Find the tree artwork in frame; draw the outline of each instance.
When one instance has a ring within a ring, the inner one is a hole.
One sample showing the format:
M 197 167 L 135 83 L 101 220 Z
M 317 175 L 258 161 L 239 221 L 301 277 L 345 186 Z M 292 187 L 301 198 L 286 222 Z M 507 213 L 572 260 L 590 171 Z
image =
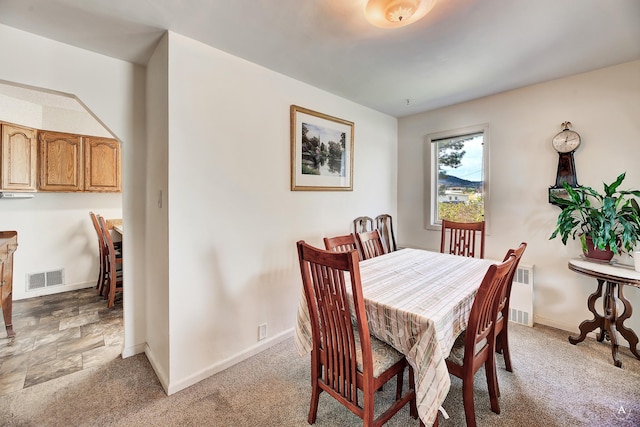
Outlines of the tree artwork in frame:
M 353 187 L 353 147 L 354 123 L 291 104 L 291 191 L 351 191 Z

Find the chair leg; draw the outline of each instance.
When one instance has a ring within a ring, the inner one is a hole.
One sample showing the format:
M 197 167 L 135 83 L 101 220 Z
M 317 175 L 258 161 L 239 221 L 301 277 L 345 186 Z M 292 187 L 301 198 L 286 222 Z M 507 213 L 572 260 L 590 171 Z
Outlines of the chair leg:
M 499 337 L 500 341 L 500 344 L 504 358 L 505 362 L 505 367 L 508 372 L 513 372 L 510 356 L 509 346 L 508 339 L 508 331 L 507 324 L 505 324 L 504 328 L 501 332 Z
M 414 397 L 415 398 L 410 401 L 410 415 L 415 419 L 419 418 L 418 417 L 416 398 Z M 415 384 L 415 380 L 414 371 L 410 364 L 409 367 L 409 387 L 413 389 L 415 391 L 416 389 Z M 423 425 L 422 423 L 421 421 L 421 425 Z
M 396 397 L 396 401 L 400 400 L 402 396 L 403 382 L 404 370 L 397 374 L 397 378 Z
M 116 284 L 115 286 L 116 281 L 114 280 L 113 279 L 112 284 L 109 293 L 109 295 L 108 308 L 112 308 L 114 306 L 115 302 L 115 290 Z
M 314 424 L 316 420 L 320 394 L 321 390 L 317 383 L 317 377 L 314 376 L 314 372 L 312 372 L 312 392 L 310 404 L 310 408 L 308 418 L 308 424 Z
M 485 363 L 485 371 L 486 375 L 491 407 L 492 411 L 497 414 L 500 414 L 500 410 L 498 398 L 499 394 L 495 362 L 494 354 L 492 350 L 489 357 Z
M 374 395 L 375 391 L 370 386 L 367 390 L 366 386 L 364 391 L 363 389 L 363 426 L 374 426 Z
M 467 427 L 476 427 L 475 411 L 474 402 L 474 376 L 470 368 L 465 374 L 463 380 L 463 403 L 465 414 L 466 423 Z

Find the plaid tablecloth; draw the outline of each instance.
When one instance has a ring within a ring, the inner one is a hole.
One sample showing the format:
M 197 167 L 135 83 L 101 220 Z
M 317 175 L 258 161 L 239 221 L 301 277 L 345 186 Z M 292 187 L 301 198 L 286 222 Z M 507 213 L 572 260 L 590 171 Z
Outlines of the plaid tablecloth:
M 445 361 L 457 336 L 465 329 L 476 292 L 488 268 L 494 261 L 462 257 L 415 249 L 404 249 L 360 262 L 362 286 L 370 332 L 378 338 L 388 343 L 404 354 L 416 373 L 416 391 L 419 416 L 427 427 L 433 424 L 439 407 L 445 399 L 450 387 L 450 379 Z M 300 303 L 297 316 L 295 342 L 300 355 L 305 355 L 312 350 L 311 326 L 304 294 L 301 290 Z

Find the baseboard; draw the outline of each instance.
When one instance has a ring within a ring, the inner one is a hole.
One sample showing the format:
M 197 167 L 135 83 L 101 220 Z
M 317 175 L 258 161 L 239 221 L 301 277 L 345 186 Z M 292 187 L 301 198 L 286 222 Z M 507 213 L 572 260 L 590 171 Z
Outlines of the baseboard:
M 121 353 L 123 359 L 126 358 L 134 356 L 141 353 L 144 353 L 146 348 L 146 343 L 142 343 L 137 345 L 125 348 L 123 348 L 122 355 Z
M 48 295 L 83 289 L 94 287 L 96 286 L 95 280 L 94 282 L 86 282 L 71 284 L 64 285 L 60 285 L 28 291 L 24 294 L 22 294 L 17 298 L 14 291 L 13 301 L 15 301 Z M 97 295 L 97 289 L 96 292 Z
M 167 375 L 157 362 L 157 361 L 152 352 L 149 346 L 145 344 L 144 348 L 144 352 L 151 365 L 155 372 L 157 377 L 166 393 L 168 394 L 168 383 L 169 383 Z
M 294 330 L 291 328 L 269 339 L 264 340 L 249 348 L 243 351 L 217 363 L 195 374 L 180 381 L 171 384 L 166 388 L 168 396 L 199 382 L 238 363 L 243 361 L 289 338 L 293 336 Z
M 561 330 L 569 332 L 575 330 L 575 325 L 568 325 L 560 323 L 552 319 L 545 318 L 534 314 L 534 324 L 539 324 Z

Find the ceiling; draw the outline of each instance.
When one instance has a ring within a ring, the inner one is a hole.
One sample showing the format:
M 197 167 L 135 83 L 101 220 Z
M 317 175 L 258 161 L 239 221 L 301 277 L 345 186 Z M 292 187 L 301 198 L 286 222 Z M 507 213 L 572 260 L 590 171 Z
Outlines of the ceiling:
M 640 59 L 640 0 L 440 0 L 426 17 L 404 28 L 384 29 L 371 26 L 362 14 L 367 0 L 67 0 L 0 0 L 0 23 L 95 52 L 143 65 L 147 62 L 158 40 L 166 30 L 173 31 L 368 107 L 398 117 L 404 116 L 574 74 Z

